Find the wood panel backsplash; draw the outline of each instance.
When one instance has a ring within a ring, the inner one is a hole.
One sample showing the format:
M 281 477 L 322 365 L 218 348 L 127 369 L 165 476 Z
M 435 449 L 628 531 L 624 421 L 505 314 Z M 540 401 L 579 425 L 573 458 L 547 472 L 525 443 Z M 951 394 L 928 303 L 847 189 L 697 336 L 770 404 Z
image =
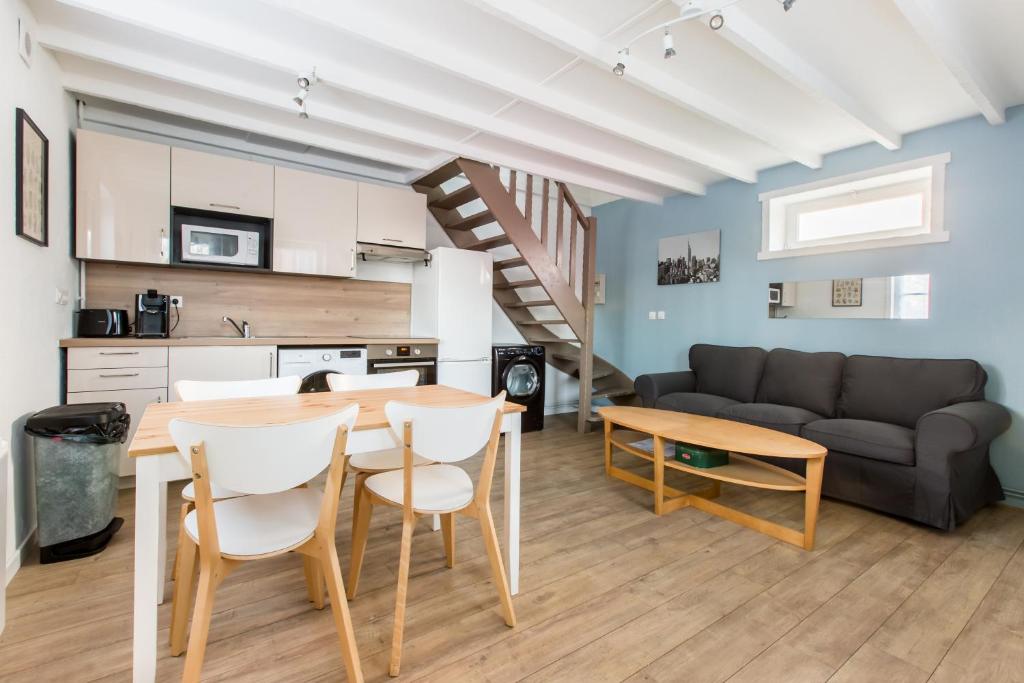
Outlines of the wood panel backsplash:
M 183 297 L 180 322 L 172 337 L 233 336 L 237 333 L 221 318 L 226 315 L 238 321 L 249 320 L 255 336 L 408 336 L 410 324 L 411 289 L 410 284 L 346 279 L 101 263 L 87 263 L 85 269 L 85 308 L 127 308 L 132 322 L 135 295 L 148 289 Z M 171 325 L 176 320 L 172 308 Z

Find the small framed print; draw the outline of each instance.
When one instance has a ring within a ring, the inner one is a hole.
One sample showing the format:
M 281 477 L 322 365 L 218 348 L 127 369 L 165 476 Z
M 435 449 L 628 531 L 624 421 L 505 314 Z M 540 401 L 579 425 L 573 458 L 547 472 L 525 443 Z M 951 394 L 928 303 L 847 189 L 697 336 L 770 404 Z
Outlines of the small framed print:
M 15 163 L 16 234 L 40 246 L 48 247 L 48 140 L 23 109 L 17 108 L 16 113 Z
M 862 303 L 863 278 L 849 278 L 847 279 L 836 279 L 832 280 L 832 307 L 860 307 Z

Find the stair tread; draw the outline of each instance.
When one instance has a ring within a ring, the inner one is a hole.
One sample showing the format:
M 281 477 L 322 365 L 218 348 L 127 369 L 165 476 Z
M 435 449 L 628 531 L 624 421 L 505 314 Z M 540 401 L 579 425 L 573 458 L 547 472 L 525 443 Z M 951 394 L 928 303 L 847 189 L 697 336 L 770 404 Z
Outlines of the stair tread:
M 517 267 L 529 265 L 524 257 L 515 257 L 494 262 L 494 269 L 500 269 Z
M 462 171 L 456 160 L 452 161 L 428 173 L 417 180 L 412 184 L 432 188 L 440 186 L 443 183 L 461 174 Z
M 507 304 L 501 304 L 506 308 L 524 308 L 546 306 L 555 306 L 554 302 L 550 300 L 540 300 L 536 301 L 524 301 Z
M 432 202 L 430 205 L 436 208 L 446 210 L 454 209 L 478 198 L 479 194 L 473 185 L 469 184 Z
M 466 247 L 467 249 L 481 251 L 485 251 L 489 249 L 510 244 L 510 241 L 506 235 L 499 235 L 494 237 L 481 240 Z
M 527 287 L 533 287 L 542 286 L 541 281 L 536 279 L 528 279 L 530 280 L 515 281 L 504 283 L 499 283 L 494 285 L 494 289 L 511 289 Z
M 490 210 L 486 209 L 451 223 L 444 225 L 445 229 L 463 231 L 470 230 L 494 222 L 494 217 Z
M 609 389 L 596 391 L 592 393 L 591 398 L 611 398 L 630 395 L 635 393 L 633 389 L 620 388 L 618 389 Z
M 537 325 L 560 324 L 566 324 L 566 321 L 563 319 L 544 319 L 542 320 L 535 320 L 519 321 L 519 325 Z

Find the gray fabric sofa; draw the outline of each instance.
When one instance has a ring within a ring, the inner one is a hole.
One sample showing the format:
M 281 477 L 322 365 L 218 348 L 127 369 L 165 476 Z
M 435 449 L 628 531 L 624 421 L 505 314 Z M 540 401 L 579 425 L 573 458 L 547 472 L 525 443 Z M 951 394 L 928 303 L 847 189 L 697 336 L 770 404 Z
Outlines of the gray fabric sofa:
M 644 406 L 724 418 L 799 435 L 828 447 L 822 494 L 944 529 L 955 529 L 981 507 L 1004 498 L 1000 483 L 989 462 L 989 444 L 1011 425 L 1009 410 L 984 398 L 987 372 L 974 360 L 914 359 L 822 353 L 696 344 L 689 351 L 690 370 L 639 376 L 634 386 Z M 772 461 L 802 474 L 802 461 Z

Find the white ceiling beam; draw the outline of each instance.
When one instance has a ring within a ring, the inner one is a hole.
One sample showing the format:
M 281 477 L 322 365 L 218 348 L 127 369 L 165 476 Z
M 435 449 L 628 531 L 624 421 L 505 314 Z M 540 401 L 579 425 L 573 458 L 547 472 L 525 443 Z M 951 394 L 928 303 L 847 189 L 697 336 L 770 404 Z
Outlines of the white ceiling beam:
M 264 2 L 301 17 L 357 37 L 364 41 L 517 99 L 539 108 L 634 143 L 692 163 L 724 176 L 751 183 L 756 182 L 757 172 L 753 166 L 721 154 L 705 146 L 668 136 L 662 131 L 614 113 L 576 97 L 566 95 L 551 87 L 528 79 L 479 59 L 450 41 L 440 40 L 417 28 L 394 22 L 383 24 L 380 15 L 367 7 L 370 3 L 339 3 L 332 0 L 264 0 Z
M 86 74 L 65 70 L 62 74 L 62 84 L 65 90 L 83 95 L 97 97 L 190 119 L 256 133 L 270 137 L 314 146 L 325 149 L 425 171 L 436 166 L 436 157 L 421 158 L 395 154 L 363 145 L 339 144 L 335 137 L 312 134 L 297 122 L 294 126 L 269 123 L 259 118 L 176 97 Z
M 461 105 L 457 101 L 352 69 L 348 66 L 274 41 L 270 36 L 236 35 L 222 22 L 202 17 L 176 8 L 154 13 L 153 3 L 89 1 L 69 3 L 91 10 L 95 8 L 114 19 L 129 23 L 267 67 L 275 72 L 282 72 L 292 65 L 291 73 L 298 73 L 302 65 L 316 65 L 321 84 L 357 93 L 405 109 L 529 146 L 541 151 L 551 153 L 677 191 L 697 195 L 705 194 L 706 189 L 703 183 L 683 174 L 591 146 L 577 143 L 539 128 L 500 119 Z M 417 140 L 407 132 L 391 133 L 374 130 L 378 134 L 406 141 Z M 132 62 L 120 62 L 131 69 Z M 366 121 L 353 126 L 364 128 Z M 98 59 L 103 56 L 94 54 L 89 58 Z M 315 94 L 310 101 L 312 107 L 316 100 Z M 282 103 L 287 103 L 289 98 L 281 97 Z
M 851 118 L 877 142 L 890 150 L 900 149 L 902 142 L 902 135 L 864 102 L 849 93 L 833 79 L 822 73 L 819 69 L 760 24 L 737 5 L 724 9 L 725 24 L 717 33 L 758 62 L 792 84 L 824 103 L 837 108 Z
M 439 151 L 446 155 L 452 154 L 563 180 L 646 202 L 661 203 L 663 196 L 673 192 L 656 185 L 634 183 L 624 176 L 598 170 L 567 170 L 553 163 L 518 154 L 496 153 L 483 145 L 461 143 L 446 137 L 317 102 L 313 96 L 310 101 L 311 116 L 320 121 Z M 287 93 L 231 78 L 202 69 L 78 35 L 62 29 L 44 25 L 37 30 L 37 41 L 47 49 L 110 65 L 150 77 L 194 88 L 200 93 L 206 92 L 292 114 L 296 111 Z M 80 92 L 146 107 L 145 98 L 121 99 L 120 90 L 108 88 L 102 92 L 84 91 Z M 330 149 L 337 149 L 326 144 L 329 136 L 297 136 L 289 126 L 284 139 L 305 142 Z M 247 123 L 227 123 L 223 124 L 276 136 L 261 126 L 256 118 L 246 117 Z M 380 150 L 366 146 L 366 157 L 397 164 L 402 162 L 382 159 Z M 436 165 L 434 156 L 427 166 L 422 159 L 404 166 L 428 170 Z M 361 155 L 351 147 L 340 151 Z M 296 129 L 302 130 L 301 122 L 296 116 Z M 181 113 L 154 106 L 150 107 L 173 113 Z M 211 120 L 205 116 L 195 116 L 202 120 Z
M 784 154 L 789 158 L 812 168 L 821 168 L 822 155 L 778 134 L 769 127 L 758 117 L 745 114 L 705 92 L 691 86 L 651 63 L 632 55 L 623 78 L 664 99 L 757 139 Z M 543 40 L 558 46 L 594 64 L 610 69 L 618 60 L 618 46 L 589 32 L 535 0 L 517 0 L 514 4 L 500 0 L 466 0 L 473 4 Z
M 1005 123 L 1007 103 L 994 86 L 989 75 L 964 48 L 959 23 L 950 13 L 951 0 L 895 0 L 897 6 L 916 31 L 949 70 L 965 92 L 971 97 L 990 124 L 996 125 Z

